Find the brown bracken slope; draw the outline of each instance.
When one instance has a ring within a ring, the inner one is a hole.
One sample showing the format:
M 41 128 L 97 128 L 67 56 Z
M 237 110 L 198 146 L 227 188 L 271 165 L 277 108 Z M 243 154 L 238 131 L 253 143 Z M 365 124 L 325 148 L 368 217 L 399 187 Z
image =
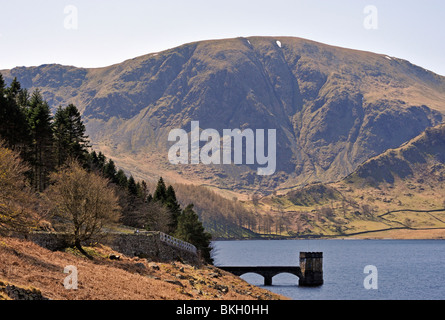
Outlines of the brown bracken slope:
M 73 252 L 52 252 L 28 241 L 12 238 L 0 237 L 0 299 L 10 299 L 15 297 L 8 296 L 6 288 L 14 286 L 24 292 L 34 293 L 34 296 L 55 300 L 210 300 L 269 300 L 286 298 L 249 284 L 237 277 L 211 266 L 196 267 L 178 262 L 167 263 L 149 262 L 145 259 L 131 258 L 123 256 L 106 247 L 100 246 L 91 249 L 94 253 L 94 260 L 89 260 Z M 64 280 L 68 275 L 63 272 L 65 267 L 70 265 L 76 267 L 78 272 L 78 290 L 72 290 L 65 289 Z M 107 257 L 111 254 L 121 255 L 119 260 L 111 260 Z M 27 295 L 22 293 L 22 299 L 26 299 Z

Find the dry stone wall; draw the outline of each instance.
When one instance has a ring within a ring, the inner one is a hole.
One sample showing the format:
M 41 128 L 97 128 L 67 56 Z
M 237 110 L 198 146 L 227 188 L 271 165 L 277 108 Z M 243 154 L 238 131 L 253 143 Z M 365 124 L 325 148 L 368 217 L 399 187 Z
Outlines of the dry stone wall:
M 155 261 L 159 261 L 166 262 L 179 260 L 191 264 L 200 264 L 199 253 L 193 245 L 168 236 L 160 232 L 139 232 L 137 233 L 110 233 L 99 242 L 111 247 L 114 250 L 130 257 L 136 256 L 149 259 Z M 68 246 L 69 244 L 68 238 L 63 234 L 51 232 L 36 232 L 28 235 L 28 239 L 39 245 L 52 251 L 59 250 Z M 90 245 L 93 243 L 86 243 L 83 245 Z

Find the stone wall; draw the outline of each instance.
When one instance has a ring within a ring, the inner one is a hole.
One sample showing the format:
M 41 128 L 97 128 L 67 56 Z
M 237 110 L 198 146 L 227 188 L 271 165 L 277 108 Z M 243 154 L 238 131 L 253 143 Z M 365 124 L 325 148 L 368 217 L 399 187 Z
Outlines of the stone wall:
M 161 240 L 166 236 L 159 232 L 142 232 L 140 233 L 110 233 L 99 242 L 110 247 L 114 250 L 130 257 L 136 256 L 156 261 L 166 262 L 179 260 L 191 264 L 200 264 L 199 254 L 172 244 Z M 43 247 L 53 251 L 62 249 L 70 245 L 68 239 L 64 234 L 49 232 L 36 232 L 27 236 L 27 239 Z M 90 245 L 93 243 L 85 243 L 82 245 Z
M 33 232 L 33 233 L 26 235 L 26 239 L 31 241 L 35 243 L 44 248 L 48 249 L 52 251 L 60 250 L 69 246 L 68 237 L 64 234 L 52 232 Z
M 180 260 L 191 264 L 195 264 L 199 263 L 199 259 L 198 254 L 192 252 L 172 245 L 164 241 L 161 241 L 161 237 L 162 233 L 156 232 L 151 233 L 133 234 L 116 234 L 110 235 L 106 243 L 109 246 L 114 250 L 130 257 L 137 256 L 153 260 L 164 261 L 171 261 Z

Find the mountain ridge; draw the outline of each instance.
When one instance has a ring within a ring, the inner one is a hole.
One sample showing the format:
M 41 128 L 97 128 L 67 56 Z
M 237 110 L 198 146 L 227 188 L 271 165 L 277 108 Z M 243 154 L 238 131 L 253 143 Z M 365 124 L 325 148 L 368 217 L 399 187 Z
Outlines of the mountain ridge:
M 267 212 L 274 212 L 274 217 L 279 223 L 283 216 L 290 222 L 288 234 L 299 237 L 342 237 L 412 239 L 443 239 L 445 235 L 445 190 L 444 186 L 445 176 L 445 123 L 427 129 L 419 135 L 397 148 L 390 149 L 364 162 L 352 173 L 339 181 L 331 183 L 314 183 L 306 186 L 263 198 L 258 207 L 267 217 Z
M 377 156 L 370 158 L 362 164 L 351 174 L 344 179 L 347 181 L 352 181 L 357 178 L 362 179 L 372 179 L 374 184 L 385 183 L 394 183 L 396 178 L 403 179 L 414 174 L 416 165 L 430 166 L 445 165 L 445 123 L 434 127 L 428 128 L 418 136 L 399 147 L 394 149 L 389 149 Z
M 414 137 L 427 128 L 442 123 L 445 112 L 445 78 L 400 59 L 370 52 L 337 47 L 299 38 L 285 37 L 242 37 L 230 39 L 198 41 L 163 51 L 140 56 L 108 67 L 96 68 L 80 68 L 50 65 L 1 71 L 9 82 L 14 76 L 27 88 L 39 87 L 51 106 L 74 103 L 81 111 L 95 148 L 108 151 L 107 155 L 117 160 L 117 164 L 134 174 L 134 162 L 139 164 L 138 173 L 146 178 L 163 174 L 170 175 L 172 180 L 194 180 L 199 183 L 241 190 L 254 186 L 259 190 L 268 190 L 319 181 L 323 182 L 334 181 L 347 175 L 369 158 L 391 148 L 395 148 Z M 277 174 L 267 178 L 255 176 L 250 166 L 173 166 L 167 162 L 167 134 L 173 128 L 189 128 L 191 120 L 199 120 L 202 128 L 213 128 L 219 131 L 225 128 L 277 128 Z

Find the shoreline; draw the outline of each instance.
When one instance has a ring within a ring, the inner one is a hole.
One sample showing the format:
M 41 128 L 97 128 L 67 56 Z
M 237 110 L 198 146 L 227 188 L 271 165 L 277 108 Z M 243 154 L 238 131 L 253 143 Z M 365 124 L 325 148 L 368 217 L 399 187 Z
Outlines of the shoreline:
M 337 239 L 352 240 L 352 239 L 359 240 L 445 240 L 445 228 L 428 228 L 418 229 L 396 228 L 390 228 L 386 229 L 372 230 L 353 233 L 346 235 L 310 235 L 297 237 L 293 236 L 269 236 L 259 237 L 237 238 L 216 238 L 211 241 L 219 241 L 262 240 L 333 240 Z

